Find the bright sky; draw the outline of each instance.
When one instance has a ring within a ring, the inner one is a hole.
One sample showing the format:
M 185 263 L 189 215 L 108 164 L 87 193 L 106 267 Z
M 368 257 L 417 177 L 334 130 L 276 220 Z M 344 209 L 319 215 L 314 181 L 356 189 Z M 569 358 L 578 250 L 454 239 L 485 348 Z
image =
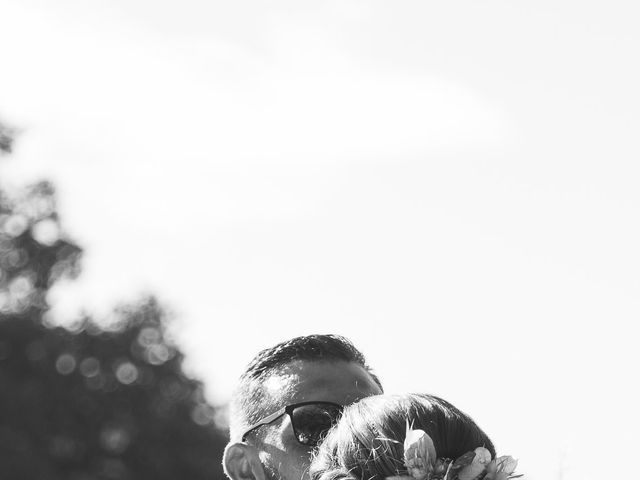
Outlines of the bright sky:
M 76 283 L 59 287 L 51 297 L 59 320 L 75 317 L 82 308 L 104 317 L 113 305 L 152 291 L 177 314 L 173 333 L 187 355 L 187 369 L 206 382 L 212 401 L 225 402 L 240 371 L 258 350 L 298 334 L 332 332 L 347 335 L 363 350 L 390 392 L 424 391 L 444 396 L 472 415 L 495 441 L 499 451 L 520 458 L 520 469 L 531 479 L 585 480 L 628 477 L 626 458 L 634 458 L 640 399 L 636 391 L 638 356 L 632 324 L 640 315 L 640 193 L 638 9 L 634 2 L 432 2 L 280 1 L 0 0 L 0 116 L 23 129 L 14 155 L 0 166 L 4 186 L 48 177 L 56 183 L 66 230 L 86 249 L 83 274 Z

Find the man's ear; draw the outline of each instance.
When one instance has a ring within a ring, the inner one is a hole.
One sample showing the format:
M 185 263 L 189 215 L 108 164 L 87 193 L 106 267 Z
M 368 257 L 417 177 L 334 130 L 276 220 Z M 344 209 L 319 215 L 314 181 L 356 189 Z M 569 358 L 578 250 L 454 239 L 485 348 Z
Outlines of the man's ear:
M 224 473 L 232 480 L 266 480 L 265 474 L 256 448 L 247 444 L 238 442 L 228 444 L 224 451 L 223 460 Z

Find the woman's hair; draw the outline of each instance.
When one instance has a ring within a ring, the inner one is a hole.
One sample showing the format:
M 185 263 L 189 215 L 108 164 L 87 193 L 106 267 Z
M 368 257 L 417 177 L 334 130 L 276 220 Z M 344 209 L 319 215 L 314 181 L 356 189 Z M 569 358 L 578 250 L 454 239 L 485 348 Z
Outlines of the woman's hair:
M 346 408 L 339 421 L 331 430 L 317 452 L 310 468 L 312 480 L 384 480 L 387 476 L 407 475 L 403 459 L 404 450 L 403 443 L 405 438 L 407 421 L 416 429 L 423 429 L 433 440 L 438 458 L 454 459 L 478 447 L 485 447 L 495 458 L 495 449 L 490 439 L 475 423 L 470 417 L 445 400 L 427 394 L 408 394 L 404 395 L 380 395 L 366 398 Z

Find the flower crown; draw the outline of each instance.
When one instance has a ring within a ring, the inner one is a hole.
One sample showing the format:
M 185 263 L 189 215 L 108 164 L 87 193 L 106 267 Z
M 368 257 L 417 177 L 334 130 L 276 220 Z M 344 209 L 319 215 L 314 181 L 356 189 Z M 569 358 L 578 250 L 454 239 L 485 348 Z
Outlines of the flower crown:
M 510 456 L 502 456 L 492 460 L 490 451 L 483 447 L 479 447 L 472 451 L 466 453 L 454 460 L 437 457 L 433 441 L 425 431 L 412 428 L 407 420 L 406 436 L 404 443 L 404 464 L 409 475 L 387 476 L 385 480 L 506 480 L 522 476 L 513 474 L 518 462 Z

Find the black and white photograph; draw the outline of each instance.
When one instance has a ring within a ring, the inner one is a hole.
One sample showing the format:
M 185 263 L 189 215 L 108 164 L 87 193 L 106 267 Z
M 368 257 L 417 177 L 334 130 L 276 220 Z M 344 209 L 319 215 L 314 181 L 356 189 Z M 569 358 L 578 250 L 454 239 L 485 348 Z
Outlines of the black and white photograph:
M 0 0 L 0 480 L 592 480 L 633 478 L 640 423 L 638 322 L 640 317 L 640 7 L 634 2 L 551 1 L 213 0 Z

